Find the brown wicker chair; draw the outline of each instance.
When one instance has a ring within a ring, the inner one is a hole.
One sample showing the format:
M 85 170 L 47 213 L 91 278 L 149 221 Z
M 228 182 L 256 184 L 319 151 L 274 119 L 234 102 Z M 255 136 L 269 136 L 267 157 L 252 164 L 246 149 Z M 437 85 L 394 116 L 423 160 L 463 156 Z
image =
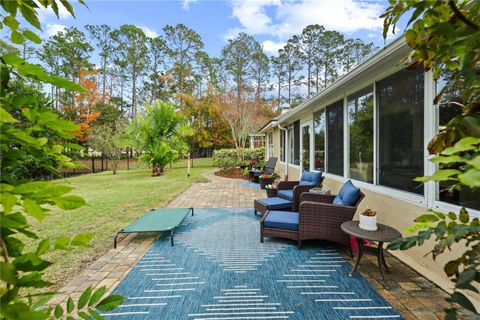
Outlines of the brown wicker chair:
M 322 187 L 322 184 L 324 179 L 323 175 L 320 179 L 319 184 L 314 186 L 310 185 L 299 185 L 300 181 L 283 181 L 279 182 L 278 186 L 278 190 L 293 190 L 292 209 L 294 211 L 298 211 L 300 202 L 300 197 L 302 193 L 307 192 L 314 187 Z
M 298 230 L 293 230 L 270 228 L 264 226 L 264 221 L 270 212 L 268 211 L 264 214 L 260 222 L 260 235 L 262 243 L 264 237 L 277 237 L 297 240 L 299 248 L 301 248 L 303 240 L 326 240 L 342 244 L 347 246 L 351 249 L 349 236 L 341 230 L 340 226 L 343 222 L 352 220 L 359 204 L 365 196 L 360 191 L 360 195 L 354 206 L 336 205 L 332 203 L 336 195 L 327 195 L 305 192 L 300 196 L 299 219 Z

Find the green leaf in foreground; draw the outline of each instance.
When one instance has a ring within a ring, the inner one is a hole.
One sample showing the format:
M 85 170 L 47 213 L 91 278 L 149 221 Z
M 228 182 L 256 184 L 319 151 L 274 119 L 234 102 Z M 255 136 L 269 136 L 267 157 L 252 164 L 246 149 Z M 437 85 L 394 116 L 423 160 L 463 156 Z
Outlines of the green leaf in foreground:
M 101 301 L 97 304 L 96 308 L 101 311 L 109 311 L 114 309 L 123 303 L 125 299 L 123 296 L 119 295 L 110 295 Z

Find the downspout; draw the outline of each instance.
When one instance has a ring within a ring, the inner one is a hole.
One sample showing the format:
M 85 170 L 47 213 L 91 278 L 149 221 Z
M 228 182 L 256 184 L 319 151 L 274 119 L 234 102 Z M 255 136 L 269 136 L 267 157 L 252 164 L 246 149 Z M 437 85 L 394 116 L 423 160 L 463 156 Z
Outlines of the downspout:
M 289 162 L 287 158 L 288 153 L 289 154 L 286 149 L 287 145 L 288 145 L 287 140 L 288 130 L 280 125 L 280 123 L 277 124 L 277 125 L 279 129 L 285 132 L 286 133 L 285 135 L 284 144 L 285 160 L 284 173 L 285 180 L 288 181 L 288 166 Z

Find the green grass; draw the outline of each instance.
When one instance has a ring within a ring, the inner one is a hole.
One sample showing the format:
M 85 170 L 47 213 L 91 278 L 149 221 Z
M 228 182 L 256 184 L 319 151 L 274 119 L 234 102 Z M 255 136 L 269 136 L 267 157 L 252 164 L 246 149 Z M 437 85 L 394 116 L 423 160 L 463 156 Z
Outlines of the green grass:
M 200 167 L 213 167 L 213 158 L 195 158 L 191 163 L 193 168 Z M 174 168 L 187 168 L 187 159 L 180 159 L 171 164 L 173 169 Z M 171 166 L 167 166 L 168 169 Z
M 187 178 L 186 169 L 167 169 L 165 175 L 161 177 L 151 177 L 149 169 L 140 170 L 120 171 L 115 176 L 110 172 L 105 172 L 80 176 L 68 179 L 70 186 L 74 187 L 72 194 L 81 196 L 87 201 L 88 205 L 71 211 L 53 211 L 42 222 L 32 221 L 32 227 L 40 236 L 52 239 L 62 235 L 72 236 L 77 233 L 93 233 L 94 237 L 91 242 L 92 248 L 76 248 L 70 251 L 54 251 L 46 257 L 55 264 L 46 270 L 46 278 L 60 285 L 105 252 L 113 247 L 113 237 L 116 232 L 152 208 L 164 207 L 167 203 L 196 182 L 203 182 L 207 180 L 200 174 L 212 168 L 194 167 L 191 172 L 191 176 Z

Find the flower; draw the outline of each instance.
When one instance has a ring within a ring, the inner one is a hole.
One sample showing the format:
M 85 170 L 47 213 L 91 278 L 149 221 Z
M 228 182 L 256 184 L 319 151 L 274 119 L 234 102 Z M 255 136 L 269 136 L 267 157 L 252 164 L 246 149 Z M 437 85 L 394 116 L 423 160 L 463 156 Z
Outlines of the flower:
M 257 165 L 257 161 L 255 160 L 251 160 L 250 165 L 254 166 Z
M 264 174 L 260 175 L 260 178 L 267 179 L 274 179 L 278 176 L 274 173 L 272 174 Z
M 266 189 L 277 190 L 278 188 L 278 187 L 277 183 L 273 182 L 272 184 L 269 184 L 265 186 Z

